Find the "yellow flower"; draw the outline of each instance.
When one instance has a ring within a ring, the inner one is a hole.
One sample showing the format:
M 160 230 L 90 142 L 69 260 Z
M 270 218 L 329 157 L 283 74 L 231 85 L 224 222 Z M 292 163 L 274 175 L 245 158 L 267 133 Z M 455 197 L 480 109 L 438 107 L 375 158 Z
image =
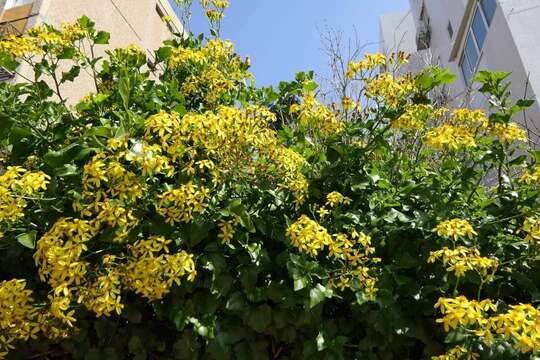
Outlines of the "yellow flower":
M 527 134 L 525 130 L 521 128 L 517 124 L 513 123 L 504 124 L 500 123 L 497 123 L 490 126 L 489 131 L 492 136 L 498 137 L 501 142 L 505 144 L 510 144 L 516 141 L 527 141 Z
M 220 232 L 218 235 L 218 237 L 222 243 L 227 244 L 229 244 L 233 237 L 234 237 L 235 231 L 234 227 L 239 223 L 239 220 L 235 218 L 236 219 L 228 220 L 221 220 L 218 225 Z
M 435 321 L 438 323 L 442 323 L 445 331 L 448 332 L 460 326 L 472 326 L 483 327 L 488 324 L 486 313 L 491 310 L 496 312 L 496 305 L 489 299 L 482 300 L 482 301 L 470 300 L 463 296 L 459 296 L 455 298 L 439 298 L 438 302 L 435 304 L 435 308 L 438 308 L 444 317 Z
M 432 231 L 437 233 L 438 236 L 456 241 L 458 238 L 466 236 L 471 239 L 477 234 L 473 228 L 467 220 L 455 218 L 454 219 L 448 220 L 443 221 L 436 226 Z
M 431 130 L 424 136 L 424 142 L 433 148 L 439 150 L 449 149 L 450 150 L 456 150 L 463 148 L 476 147 L 475 134 L 471 129 L 465 126 L 445 124 Z
M 410 105 L 405 105 L 405 112 L 399 117 L 391 123 L 392 128 L 404 130 L 418 130 L 423 129 L 428 121 L 442 116 L 447 109 L 440 109 L 434 110 L 431 105 L 419 104 L 414 104 Z
M 206 202 L 209 197 L 209 190 L 203 186 L 199 187 L 190 182 L 175 189 L 169 190 L 160 195 L 157 207 L 157 213 L 165 217 L 166 222 L 173 224 L 181 222 L 188 223 L 193 219 L 193 213 L 202 213 L 207 206 Z
M 125 286 L 151 301 L 162 299 L 166 294 L 170 292 L 171 287 L 175 284 L 179 285 L 181 278 L 187 275 L 187 281 L 193 281 L 196 275 L 195 264 L 193 260 L 193 256 L 183 251 L 173 254 L 168 254 L 169 250 L 167 244 L 171 242 L 161 237 L 152 237 L 147 240 L 141 240 L 135 243 L 131 249 L 131 256 L 124 268 L 124 273 L 122 280 Z
M 327 196 L 327 200 L 326 205 L 331 206 L 329 207 L 333 208 L 340 204 L 349 205 L 352 201 L 353 200 L 349 198 L 344 196 L 338 192 L 335 191 L 330 193 Z
M 529 217 L 525 219 L 522 229 L 526 234 L 525 240 L 531 244 L 535 246 L 540 247 L 540 218 L 533 217 Z
M 0 282 L 0 358 L 4 357 L 10 349 L 14 348 L 13 343 L 20 340 L 25 341 L 31 339 L 36 339 L 39 331 L 39 326 L 37 323 L 37 314 L 38 310 L 33 306 L 32 291 L 25 288 L 27 283 L 23 280 L 14 279 Z
M 362 71 L 373 70 L 378 67 L 382 66 L 386 66 L 387 62 L 386 55 L 378 53 L 380 54 L 366 54 L 364 58 L 358 62 L 351 61 L 348 65 L 346 76 L 349 79 L 353 79 L 357 73 Z
M 326 246 L 332 244 L 332 238 L 325 228 L 320 225 L 316 222 L 310 219 L 305 215 L 303 215 L 287 229 L 287 236 L 292 240 L 292 245 L 302 252 L 305 252 L 312 255 L 316 255 L 320 251 Z
M 312 131 L 316 135 L 325 138 L 340 133 L 343 129 L 343 124 L 336 118 L 335 114 L 322 104 L 317 101 L 313 93 L 314 92 L 304 92 L 303 101 L 301 104 L 293 104 L 289 110 L 291 114 L 297 114 L 300 127 L 304 130 Z
M 526 169 L 522 175 L 520 179 L 520 181 L 530 185 L 531 184 L 540 185 L 540 166 L 537 166 L 531 169 Z
M 455 276 L 459 278 L 464 276 L 467 271 L 476 271 L 482 278 L 484 282 L 490 280 L 497 269 L 499 265 L 498 260 L 480 256 L 480 252 L 475 248 L 468 248 L 463 246 L 459 246 L 454 249 L 450 249 L 445 247 L 441 250 L 431 252 L 427 263 L 433 263 L 441 258 L 443 264 L 448 272 L 454 272 Z

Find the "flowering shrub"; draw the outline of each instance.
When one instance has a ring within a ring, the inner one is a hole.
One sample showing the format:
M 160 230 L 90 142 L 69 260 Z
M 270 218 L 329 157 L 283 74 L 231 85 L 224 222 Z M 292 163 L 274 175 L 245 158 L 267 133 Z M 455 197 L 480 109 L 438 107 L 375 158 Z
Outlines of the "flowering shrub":
M 178 35 L 156 51 L 156 61 L 150 62 L 137 46 L 110 51 L 103 60 L 82 51 L 108 42 L 108 36 L 85 17 L 58 30 L 45 25 L 22 36 L 0 40 L 2 66 L 15 70 L 19 61 L 29 63 L 36 73 L 33 81 L 0 85 L 0 252 L 0 358 L 146 359 L 238 358 L 243 359 L 505 359 L 538 357 L 540 350 L 539 279 L 540 237 L 540 155 L 526 146 L 526 132 L 510 120 L 531 103 L 527 100 L 512 101 L 503 82 L 507 74 L 479 72 L 480 91 L 495 99 L 489 114 L 481 110 L 440 108 L 429 101 L 430 91 L 455 79 L 445 69 L 429 68 L 415 76 L 397 71 L 407 60 L 407 55 L 370 55 L 350 65 L 346 75 L 362 87 L 359 98 L 345 97 L 329 107 L 319 101 L 311 74 L 300 73 L 294 81 L 281 83 L 278 90 L 255 87 L 248 62 L 235 54 L 232 42 Z M 65 81 L 77 81 L 81 69 L 94 78 L 95 90 L 72 106 L 62 93 Z M 204 1 L 213 34 L 217 36 L 227 1 Z

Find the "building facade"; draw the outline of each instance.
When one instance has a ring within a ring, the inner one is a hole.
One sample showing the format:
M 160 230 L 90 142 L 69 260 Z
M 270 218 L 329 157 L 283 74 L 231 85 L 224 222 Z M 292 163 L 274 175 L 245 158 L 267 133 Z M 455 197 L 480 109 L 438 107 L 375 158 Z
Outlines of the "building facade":
M 111 32 L 110 44 L 106 46 L 101 46 L 96 55 L 101 57 L 107 49 L 125 47 L 131 44 L 136 44 L 146 50 L 149 57 L 153 58 L 153 50 L 159 48 L 162 42 L 171 37 L 171 32 L 181 32 L 182 26 L 171 5 L 168 0 L 0 0 L 0 32 L 4 34 L 21 34 L 30 27 L 44 23 L 59 26 L 65 22 L 72 22 L 83 15 L 87 16 L 95 22 L 97 29 Z M 63 91 L 72 102 L 76 100 L 93 90 L 93 81 L 90 75 L 81 73 L 76 85 L 66 83 Z M 4 72 L 0 73 L 0 78 L 5 81 L 18 81 L 18 76 Z M 21 65 L 17 72 L 23 75 L 30 75 L 30 67 Z
M 478 71 L 483 70 L 511 72 L 510 80 L 512 84 L 510 88 L 514 98 L 525 97 L 535 99 L 540 95 L 540 34 L 537 23 L 540 18 L 540 0 L 410 0 L 410 10 L 402 13 L 384 15 L 381 19 L 381 51 L 388 53 L 400 50 L 414 54 L 412 66 L 419 69 L 428 64 L 439 65 L 448 68 L 459 77 L 448 90 L 452 105 L 459 106 L 464 104 L 487 108 L 487 99 L 473 91 L 474 85 L 471 80 Z M 532 139 L 540 137 L 540 107 L 537 101 L 531 108 L 513 119 L 526 127 Z

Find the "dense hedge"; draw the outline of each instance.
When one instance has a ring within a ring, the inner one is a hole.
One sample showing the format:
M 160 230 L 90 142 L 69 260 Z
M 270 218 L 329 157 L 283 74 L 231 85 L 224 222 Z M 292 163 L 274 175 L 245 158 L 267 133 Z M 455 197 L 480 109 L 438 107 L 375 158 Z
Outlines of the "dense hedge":
M 0 85 L 0 232 L 0 358 L 153 359 L 423 359 L 491 359 L 530 358 L 540 351 L 539 272 L 540 226 L 538 194 L 540 183 L 539 153 L 526 148 L 527 133 L 509 120 L 532 103 L 526 100 L 511 102 L 504 80 L 507 74 L 482 72 L 476 79 L 493 104 L 489 117 L 481 110 L 449 110 L 431 105 L 430 91 L 455 80 L 448 71 L 430 67 L 415 77 L 392 71 L 407 63 L 406 55 L 370 55 L 349 65 L 348 76 L 362 88 L 357 98 L 347 97 L 329 107 L 319 103 L 311 73 L 302 73 L 275 89 L 254 87 L 248 61 L 235 54 L 232 43 L 213 38 L 175 37 L 158 50 L 152 63 L 137 46 L 111 51 L 106 58 L 94 58 L 88 50 L 108 42 L 109 36 L 85 17 L 60 29 L 39 27 L 23 37 L 0 40 L 2 66 L 15 70 L 18 62 L 31 63 L 36 76 L 27 82 Z M 77 82 L 81 70 L 95 78 L 96 90 L 72 107 L 62 92 L 66 82 Z M 215 35 L 225 2 L 210 2 L 209 9 Z

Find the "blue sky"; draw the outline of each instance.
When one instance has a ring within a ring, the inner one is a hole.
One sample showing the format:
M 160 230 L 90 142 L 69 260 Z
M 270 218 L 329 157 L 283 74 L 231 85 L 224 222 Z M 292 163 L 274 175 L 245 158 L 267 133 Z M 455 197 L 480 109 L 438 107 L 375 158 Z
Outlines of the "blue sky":
M 231 5 L 222 24 L 221 37 L 235 42 L 237 52 L 242 56 L 250 56 L 252 61 L 252 71 L 255 75 L 257 86 L 275 85 L 281 80 L 293 80 L 295 72 L 311 70 L 323 75 L 328 72 L 327 59 L 322 52 L 319 30 L 327 26 L 344 32 L 345 36 L 353 36 L 355 27 L 362 43 L 376 43 L 379 39 L 379 16 L 386 12 L 408 10 L 408 0 L 230 0 Z M 193 33 L 207 32 L 208 25 L 196 0 L 191 25 Z M 377 51 L 378 43 L 367 47 L 367 51 Z

